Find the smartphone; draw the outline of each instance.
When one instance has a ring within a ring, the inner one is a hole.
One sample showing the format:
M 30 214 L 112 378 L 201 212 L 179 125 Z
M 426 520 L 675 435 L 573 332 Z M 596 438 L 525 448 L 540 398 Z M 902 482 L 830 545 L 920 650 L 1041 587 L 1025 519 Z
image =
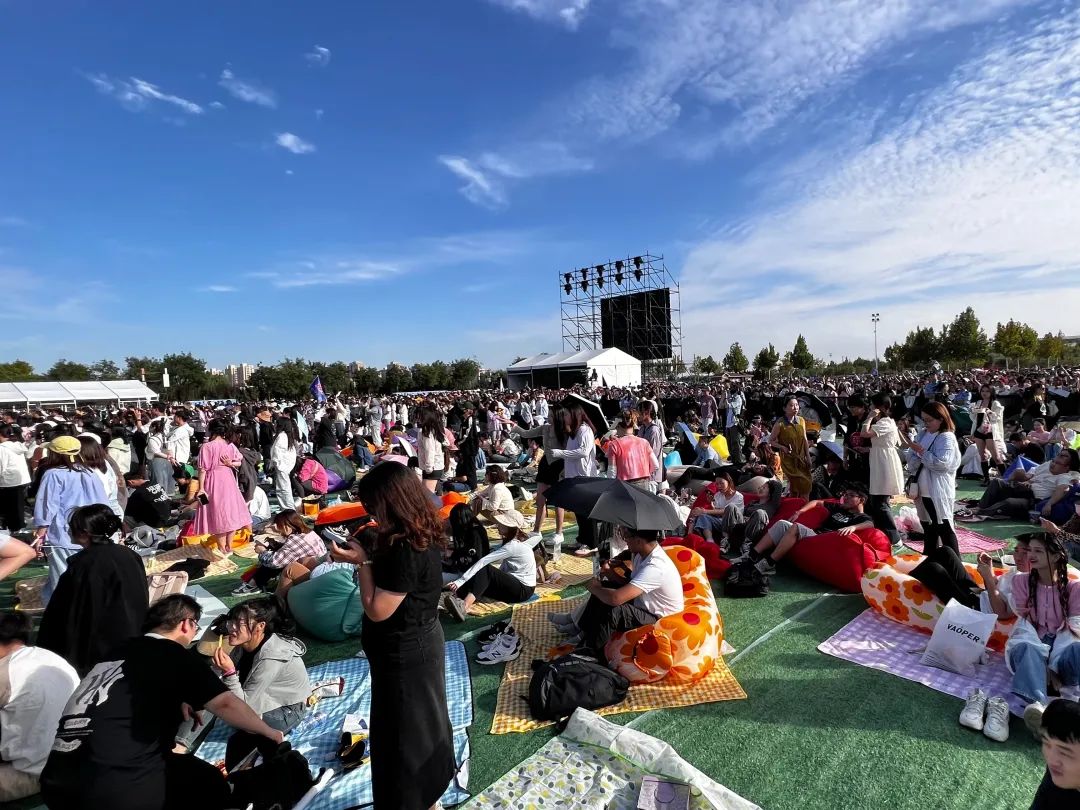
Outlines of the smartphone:
M 202 505 L 207 505 L 209 502 L 209 496 L 204 492 L 198 494 L 197 498 Z

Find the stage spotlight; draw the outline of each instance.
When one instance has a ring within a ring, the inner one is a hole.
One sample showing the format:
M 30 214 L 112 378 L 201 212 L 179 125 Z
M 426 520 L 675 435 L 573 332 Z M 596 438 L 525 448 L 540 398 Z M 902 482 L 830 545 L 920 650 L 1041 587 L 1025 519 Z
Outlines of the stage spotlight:
M 598 275 L 598 276 L 603 274 L 604 269 L 604 265 L 598 265 L 594 267 L 596 271 Z
M 589 269 L 587 268 L 582 268 L 580 271 L 582 281 L 587 281 Z
M 640 282 L 642 280 L 643 274 L 642 269 L 638 268 L 634 270 L 634 276 L 636 280 Z
M 567 285 L 571 282 L 571 274 L 570 272 L 566 272 L 565 274 L 564 272 L 564 280 Z
M 604 280 L 602 276 L 603 275 L 598 275 L 597 281 L 596 282 L 596 286 L 601 289 L 603 288 L 604 284 Z
M 614 280 L 617 285 L 622 285 L 624 278 L 622 271 L 615 272 Z
M 624 263 L 620 260 L 616 260 L 615 265 L 616 271 L 620 271 L 624 268 Z
M 570 295 L 572 291 L 572 289 L 571 284 L 568 282 L 564 284 L 564 288 L 566 295 Z M 569 276 L 569 274 L 565 275 Z
M 643 260 L 641 256 L 637 256 L 633 258 L 633 262 L 635 266 L 640 269 L 643 263 Z
M 588 287 L 588 281 L 583 279 L 580 283 L 582 291 L 587 291 Z

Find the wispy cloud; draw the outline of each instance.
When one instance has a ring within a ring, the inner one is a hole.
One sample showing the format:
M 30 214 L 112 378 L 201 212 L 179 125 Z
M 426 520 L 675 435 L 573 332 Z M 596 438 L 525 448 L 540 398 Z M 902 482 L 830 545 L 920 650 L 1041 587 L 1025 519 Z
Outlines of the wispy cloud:
M 433 270 L 498 266 L 535 253 L 552 242 L 531 231 L 501 230 L 472 232 L 417 239 L 403 249 L 400 245 L 373 248 L 362 254 L 339 252 L 294 258 L 274 269 L 250 272 L 246 276 L 267 281 L 277 288 L 292 288 L 325 285 L 360 284 L 384 282 L 401 275 Z
M 572 155 L 563 144 L 555 142 L 527 142 L 503 152 L 485 152 L 473 158 L 456 155 L 442 155 L 437 159 L 450 171 L 465 182 L 459 189 L 464 196 L 475 204 L 492 209 L 504 207 L 507 202 L 507 186 L 510 182 L 523 180 L 538 176 L 590 171 L 594 165 L 592 161 Z
M 213 101 L 207 106 L 211 109 L 217 110 L 221 110 L 226 109 L 226 105 L 219 101 Z
M 231 293 L 236 292 L 238 288 L 228 285 L 210 285 L 200 288 L 200 291 L 215 293 Z
M 987 326 L 1018 314 L 1042 331 L 1068 329 L 1068 316 L 1080 306 L 1080 285 L 1076 280 L 1080 242 L 1075 203 L 1080 197 L 1080 107 L 1071 102 L 1080 83 L 1080 10 L 1030 23 L 1023 34 L 1000 32 L 938 87 L 907 103 L 904 115 L 836 146 L 826 160 L 795 161 L 801 171 L 777 170 L 767 206 L 691 249 L 681 273 L 684 330 L 699 345 L 718 318 L 747 345 L 771 340 L 787 345 L 798 331 L 819 336 L 813 351 L 853 352 L 851 334 L 865 333 L 863 355 L 871 352 L 869 327 L 857 313 L 881 312 L 883 343 L 899 339 L 916 324 L 941 325 L 970 301 Z M 1052 293 L 1052 308 L 1037 302 Z
M 126 108 L 133 111 L 140 111 L 148 108 L 156 102 L 173 106 L 190 115 L 201 115 L 205 109 L 195 102 L 179 96 L 162 91 L 158 86 L 136 77 L 125 79 L 114 78 L 100 73 L 84 76 L 99 92 L 117 100 Z
M 230 68 L 225 68 L 222 72 L 218 84 L 234 97 L 242 101 L 270 108 L 276 108 L 277 104 L 276 93 L 254 81 L 242 79 L 236 76 Z
M 278 133 L 275 138 L 275 143 L 279 146 L 295 154 L 308 154 L 316 151 L 315 145 L 290 132 Z
M 8 216 L 0 216 L 0 226 L 4 227 L 21 228 L 30 227 L 31 223 L 25 218 L 18 216 L 6 215 Z
M 585 15 L 590 4 L 591 0 L 489 0 L 495 4 L 516 11 L 523 12 L 536 19 L 560 23 L 572 30 L 576 30 Z
M 323 46 L 315 45 L 312 50 L 304 54 L 304 58 L 309 64 L 320 67 L 324 67 L 329 64 L 331 57 L 331 53 L 330 49 Z

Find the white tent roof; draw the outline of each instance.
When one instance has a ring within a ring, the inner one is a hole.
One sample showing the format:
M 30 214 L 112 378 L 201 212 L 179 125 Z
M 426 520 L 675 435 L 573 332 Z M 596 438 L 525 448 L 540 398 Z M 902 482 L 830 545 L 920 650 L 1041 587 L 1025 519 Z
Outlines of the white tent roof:
M 60 382 L 34 382 L 0 383 L 0 403 L 38 403 L 61 404 L 81 402 L 110 401 L 128 401 L 157 399 L 158 395 L 138 380 L 100 382 L 86 381 Z
M 511 373 L 524 372 L 536 369 L 559 367 L 576 367 L 600 365 L 640 365 L 640 361 L 631 355 L 617 348 L 585 350 L 577 352 L 564 352 L 553 354 L 543 353 L 522 360 L 510 366 L 507 371 Z

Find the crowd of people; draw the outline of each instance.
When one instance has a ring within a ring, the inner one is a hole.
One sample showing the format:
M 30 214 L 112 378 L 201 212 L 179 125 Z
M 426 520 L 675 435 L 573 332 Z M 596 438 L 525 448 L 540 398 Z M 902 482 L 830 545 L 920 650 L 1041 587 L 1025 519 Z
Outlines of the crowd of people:
M 1080 749 L 1075 701 L 1080 699 L 1080 584 L 1067 578 L 1067 559 L 1080 553 L 1080 458 L 1067 417 L 1080 413 L 1080 375 L 1073 370 L 1027 373 L 969 372 L 759 381 L 737 377 L 624 389 L 457 392 L 212 406 L 199 403 L 3 413 L 0 435 L 0 580 L 45 555 L 48 565 L 41 597 L 44 613 L 34 646 L 25 613 L 0 614 L 0 800 L 41 792 L 49 808 L 234 806 L 234 785 L 189 753 L 217 717 L 234 728 L 225 762 L 231 766 L 265 743 L 277 743 L 301 722 L 311 688 L 288 607 L 289 588 L 337 569 L 352 572 L 363 612 L 361 642 L 371 667 L 371 748 L 396 753 L 371 760 L 375 807 L 433 807 L 456 771 L 445 694 L 440 607 L 460 621 L 483 598 L 522 603 L 553 578 L 546 565 L 562 546 L 566 515 L 556 508 L 554 533 L 543 536 L 548 490 L 565 479 L 606 475 L 676 502 L 692 531 L 767 575 L 811 531 L 797 521 L 801 513 L 822 505 L 829 515 L 818 531 L 849 533 L 871 524 L 901 544 L 889 500 L 903 493 L 912 498 L 922 528 L 926 586 L 974 606 L 978 590 L 961 565 L 954 521 L 1011 515 L 1039 520 L 1041 531 L 1019 541 L 1015 570 L 1005 580 L 984 573 L 986 610 L 1027 622 L 1007 652 L 1016 692 L 1029 703 L 1025 718 L 1043 737 L 1049 775 L 1039 795 L 1080 788 L 1070 757 Z M 551 618 L 570 643 L 600 650 L 611 636 L 682 610 L 683 586 L 656 530 L 603 526 L 577 513 L 577 553 L 604 559 L 583 607 Z M 171 595 L 150 604 L 138 537 L 164 549 L 181 529 L 227 556 L 246 529 L 270 530 L 274 539 L 258 546 L 258 568 L 233 593 L 255 597 L 233 608 L 218 631 L 219 645 L 201 657 L 184 652 L 199 636 L 200 607 L 189 596 Z M 374 525 L 345 544 L 325 543 L 303 518 L 303 505 L 336 494 L 360 500 Z M 522 642 L 508 625 L 481 654 L 480 663 L 499 664 L 519 656 Z M 969 475 L 987 485 L 978 504 L 956 503 L 956 476 Z M 985 694 L 964 708 L 985 729 L 1002 720 Z M 533 522 L 520 512 L 514 493 L 523 485 L 536 496 Z M 773 520 L 784 495 L 807 501 L 790 520 Z M 448 492 L 466 496 L 443 517 L 438 510 Z M 42 690 L 49 690 L 49 712 L 28 709 Z M 712 486 L 707 505 L 688 509 L 701 486 Z M 37 689 L 4 692 L 5 678 Z

